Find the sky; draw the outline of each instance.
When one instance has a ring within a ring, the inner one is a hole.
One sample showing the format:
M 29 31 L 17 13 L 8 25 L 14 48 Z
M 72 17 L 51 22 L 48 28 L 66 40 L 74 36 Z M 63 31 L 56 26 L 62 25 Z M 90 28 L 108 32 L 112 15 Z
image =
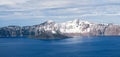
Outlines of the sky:
M 0 0 L 0 27 L 2 26 L 15 25 L 24 26 L 28 25 L 32 25 L 39 24 L 47 20 L 53 20 L 57 22 L 64 22 L 70 20 L 78 19 L 92 22 L 103 23 L 109 23 L 120 24 L 120 0 Z

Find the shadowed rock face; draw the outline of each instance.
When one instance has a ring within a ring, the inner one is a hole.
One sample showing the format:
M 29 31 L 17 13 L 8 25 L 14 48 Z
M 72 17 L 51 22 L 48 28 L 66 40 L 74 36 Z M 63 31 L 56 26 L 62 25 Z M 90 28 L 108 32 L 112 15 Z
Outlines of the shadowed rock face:
M 115 36 L 116 35 L 120 35 L 120 26 L 116 25 L 110 25 L 106 27 L 104 35 L 111 35 Z
M 22 36 L 22 28 L 18 26 L 10 26 L 6 27 L 0 28 L 0 37 L 11 37 Z
M 94 35 L 99 36 L 120 36 L 120 26 L 118 25 L 111 25 L 113 24 L 103 25 L 105 24 L 101 25 L 103 24 L 99 25 L 101 24 L 94 26 L 90 32 L 90 34 L 94 36 Z
M 91 23 L 86 21 L 74 20 L 75 21 L 70 21 L 63 23 L 56 23 L 52 21 L 47 21 L 38 25 L 30 26 L 26 26 L 22 27 L 18 26 L 9 26 L 0 28 L 0 37 L 23 37 L 38 38 L 45 39 L 60 38 L 65 38 L 77 36 L 120 36 L 120 26 L 118 25 L 106 24 L 108 25 L 103 24 L 99 24 Z

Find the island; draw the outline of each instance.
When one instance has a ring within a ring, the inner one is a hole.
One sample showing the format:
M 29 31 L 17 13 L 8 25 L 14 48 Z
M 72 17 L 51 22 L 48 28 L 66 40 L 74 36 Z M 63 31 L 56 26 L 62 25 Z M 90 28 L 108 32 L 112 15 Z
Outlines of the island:
M 64 38 L 70 38 L 80 36 L 120 36 L 120 25 L 110 24 L 112 23 L 108 24 L 102 24 L 91 22 L 81 20 L 77 19 L 74 20 L 61 23 L 57 23 L 51 20 L 49 20 L 40 24 L 31 26 L 11 26 L 1 27 L 0 30 L 0 37 L 25 37 L 32 38 L 45 39 L 49 39 Z

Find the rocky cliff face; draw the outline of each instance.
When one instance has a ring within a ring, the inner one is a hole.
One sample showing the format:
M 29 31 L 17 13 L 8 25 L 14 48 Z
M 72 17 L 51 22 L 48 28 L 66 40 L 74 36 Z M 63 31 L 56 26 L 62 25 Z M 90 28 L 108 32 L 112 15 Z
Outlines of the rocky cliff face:
M 4 27 L 0 28 L 0 37 L 19 37 L 17 36 L 24 37 L 39 38 L 44 38 L 42 39 L 51 38 L 66 38 L 70 37 L 83 36 L 119 36 L 120 34 L 120 27 L 119 25 L 107 24 L 97 24 L 86 21 L 74 20 L 72 21 L 70 21 L 62 23 L 56 23 L 53 21 L 47 21 L 38 25 L 30 26 L 26 26 L 22 27 L 18 26 L 12 26 Z

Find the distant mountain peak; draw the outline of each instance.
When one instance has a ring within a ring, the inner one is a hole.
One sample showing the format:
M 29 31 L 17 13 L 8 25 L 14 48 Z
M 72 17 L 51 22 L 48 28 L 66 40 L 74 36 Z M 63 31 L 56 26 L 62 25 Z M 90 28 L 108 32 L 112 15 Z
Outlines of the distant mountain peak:
M 44 22 L 40 25 L 47 25 L 54 24 L 56 23 L 52 20 L 48 20 Z
M 47 20 L 46 23 L 53 23 L 55 21 L 51 20 Z
M 104 36 L 102 35 L 106 36 L 110 36 L 115 35 L 120 36 L 120 27 L 119 25 L 109 24 L 111 25 L 103 24 L 93 23 L 88 21 L 84 21 L 79 19 L 76 19 L 74 20 L 61 23 L 56 23 L 52 20 L 48 20 L 48 21 L 42 23 L 42 24 L 34 26 L 26 26 L 22 27 L 18 26 L 10 26 L 9 28 L 9 26 L 1 28 L 0 29 L 0 37 L 10 37 L 25 36 L 30 37 L 45 38 L 59 38 L 64 37 L 62 38 L 67 37 L 82 36 Z

